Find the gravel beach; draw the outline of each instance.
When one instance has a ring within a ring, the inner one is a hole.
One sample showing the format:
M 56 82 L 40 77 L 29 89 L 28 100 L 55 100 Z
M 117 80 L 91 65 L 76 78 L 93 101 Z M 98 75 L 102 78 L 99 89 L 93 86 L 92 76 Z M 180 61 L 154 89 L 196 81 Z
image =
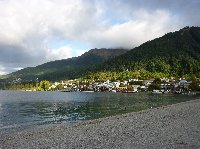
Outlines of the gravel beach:
M 134 112 L 105 118 L 72 124 L 59 125 L 54 127 L 46 128 L 41 128 L 9 134 L 0 135 L 0 149 L 18 148 L 22 148 L 26 149 L 31 148 L 41 148 L 45 149 L 50 148 L 54 149 L 67 148 L 126 148 L 124 149 L 133 148 L 175 148 L 200 149 L 200 99 L 176 104 L 138 112 Z

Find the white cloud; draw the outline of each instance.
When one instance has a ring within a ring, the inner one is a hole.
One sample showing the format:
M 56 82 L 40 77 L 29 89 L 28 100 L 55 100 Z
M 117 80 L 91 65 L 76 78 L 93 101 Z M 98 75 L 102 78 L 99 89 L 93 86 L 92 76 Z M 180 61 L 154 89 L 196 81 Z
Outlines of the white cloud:
M 9 72 L 20 67 L 34 66 L 50 60 L 61 59 L 79 55 L 88 49 L 79 50 L 83 47 L 77 47 L 66 41 L 72 41 L 84 43 L 90 48 L 121 47 L 132 48 L 148 40 L 153 39 L 162 35 L 169 31 L 173 31 L 190 24 L 199 25 L 199 9 L 200 3 L 194 0 L 191 0 L 183 3 L 181 0 L 167 2 L 162 2 L 157 0 L 140 2 L 132 0 L 113 0 L 109 1 L 105 0 L 100 1 L 92 0 L 20 0 L 20 2 L 16 0 L 0 0 L 0 54 L 0 71 L 5 72 Z M 56 44 L 58 42 L 63 39 L 67 42 L 58 47 L 57 45 L 52 46 L 52 43 Z M 2 69 L 4 66 L 5 70 Z
M 0 66 L 0 75 L 5 75 L 7 73 L 6 69 L 2 66 Z
M 45 55 L 45 60 L 50 61 L 58 60 L 61 59 L 65 59 L 73 57 L 74 55 L 78 56 L 83 54 L 88 50 L 78 49 L 73 49 L 69 46 L 65 46 L 55 49 L 48 49 Z
M 88 40 L 92 40 L 92 44 L 105 47 L 119 47 L 132 48 L 141 44 L 147 41 L 161 36 L 165 34 L 165 33 L 179 28 L 179 25 L 175 24 L 177 22 L 173 22 L 175 26 L 170 26 L 171 21 L 174 19 L 172 15 L 169 12 L 161 10 L 157 10 L 149 12 L 150 11 L 142 10 L 138 10 L 135 14 L 136 19 L 130 20 L 126 22 L 120 24 L 112 25 L 108 28 L 106 28 L 102 31 L 98 31 L 93 34 L 92 35 Z
M 79 49 L 78 48 L 75 52 L 75 55 L 79 55 L 80 56 L 86 52 L 87 52 L 87 50 Z
M 10 72 L 15 71 L 22 69 L 23 68 L 19 68 L 7 67 L 7 68 L 1 65 L 0 66 L 0 75 L 4 75 Z
M 71 40 L 75 39 L 80 35 L 85 33 L 82 33 L 93 26 L 92 22 L 90 26 L 86 23 L 84 26 L 83 21 L 86 21 L 86 19 L 91 20 L 95 18 L 91 12 L 94 9 L 90 9 L 91 6 L 86 3 L 79 0 L 58 0 L 46 0 L 42 1 L 38 0 L 22 0 L 19 2 L 15 0 L 11 0 L 7 1 L 0 1 L 0 43 L 0 49 L 1 53 L 0 58 L 0 63 L 6 67 L 10 67 L 11 65 L 14 67 L 21 67 L 34 66 L 50 60 L 68 58 L 72 56 L 78 56 L 72 53 L 78 54 L 78 52 L 73 52 L 70 47 L 59 47 L 56 49 L 50 46 L 52 42 L 56 43 L 55 39 L 59 40 L 65 38 Z
M 47 53 L 49 54 L 46 55 L 46 59 L 49 61 L 61 59 L 66 59 L 72 57 L 72 48 L 68 47 L 69 46 L 65 46 L 57 49 L 48 49 Z

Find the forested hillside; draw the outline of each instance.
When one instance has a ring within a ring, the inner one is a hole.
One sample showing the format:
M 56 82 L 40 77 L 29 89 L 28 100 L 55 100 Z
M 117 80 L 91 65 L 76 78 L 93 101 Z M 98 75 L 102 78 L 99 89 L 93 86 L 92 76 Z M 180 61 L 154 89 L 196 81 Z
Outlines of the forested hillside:
M 168 76 L 179 76 L 190 75 L 192 74 L 198 77 L 200 76 L 200 27 L 186 27 L 182 29 L 173 33 L 169 33 L 161 37 L 145 43 L 131 50 L 126 53 L 108 61 L 101 65 L 96 71 L 106 72 L 105 71 L 114 72 L 131 71 L 133 72 L 140 71 L 138 72 L 145 71 L 152 73 L 162 73 Z
M 3 77 L 7 79 L 4 79 L 0 81 L 9 82 L 17 81 L 22 82 L 26 82 L 35 81 L 36 79 L 43 80 L 58 81 L 64 79 L 71 79 L 79 77 L 85 73 L 86 73 L 88 68 L 90 67 L 92 69 L 94 65 L 100 64 L 106 61 L 107 60 L 124 53 L 128 51 L 124 49 L 93 49 L 89 51 L 78 57 L 71 58 L 62 60 L 58 60 L 50 62 L 40 65 L 36 67 L 29 67 L 12 73 L 5 76 Z
M 116 80 L 118 79 L 137 78 L 145 79 L 159 77 L 200 77 L 200 27 L 186 27 L 178 31 L 172 33 L 168 33 L 161 37 L 145 43 L 133 49 L 128 51 L 123 49 L 93 49 L 89 51 L 78 57 L 62 60 L 58 60 L 53 62 L 49 62 L 32 68 L 26 68 L 10 74 L 5 76 L 6 79 L 1 80 L 1 82 L 11 82 L 15 81 L 22 82 L 28 82 L 37 80 L 42 80 L 57 81 L 66 79 L 70 79 L 83 78 L 95 80 L 108 79 Z

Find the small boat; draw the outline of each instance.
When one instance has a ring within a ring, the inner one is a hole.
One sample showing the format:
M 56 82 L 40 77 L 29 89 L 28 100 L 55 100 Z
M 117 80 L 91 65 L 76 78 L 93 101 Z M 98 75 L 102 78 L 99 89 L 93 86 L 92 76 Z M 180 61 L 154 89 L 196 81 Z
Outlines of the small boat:
M 177 94 L 181 94 L 181 91 L 176 91 L 173 93 Z
M 122 91 L 122 93 L 137 93 L 139 91 Z
M 153 90 L 152 93 L 160 94 L 164 93 L 162 91 L 158 90 Z
M 30 92 L 34 91 L 32 90 L 26 90 L 24 91 Z
M 82 92 L 86 92 L 91 93 L 95 91 L 91 91 L 87 90 L 89 91 L 80 91 Z
M 72 92 L 69 90 L 59 90 L 62 92 Z

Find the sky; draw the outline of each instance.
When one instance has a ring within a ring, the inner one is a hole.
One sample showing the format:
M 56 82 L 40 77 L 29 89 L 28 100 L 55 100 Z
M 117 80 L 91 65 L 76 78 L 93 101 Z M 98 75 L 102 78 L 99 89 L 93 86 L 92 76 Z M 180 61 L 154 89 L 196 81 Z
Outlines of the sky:
M 163 36 L 164 34 L 178 30 L 186 26 L 200 26 L 200 0 L 116 0 L 0 0 L 0 75 L 5 74 L 27 67 L 32 67 L 46 62 L 78 56 L 93 48 L 122 48 L 131 49 L 149 40 Z

